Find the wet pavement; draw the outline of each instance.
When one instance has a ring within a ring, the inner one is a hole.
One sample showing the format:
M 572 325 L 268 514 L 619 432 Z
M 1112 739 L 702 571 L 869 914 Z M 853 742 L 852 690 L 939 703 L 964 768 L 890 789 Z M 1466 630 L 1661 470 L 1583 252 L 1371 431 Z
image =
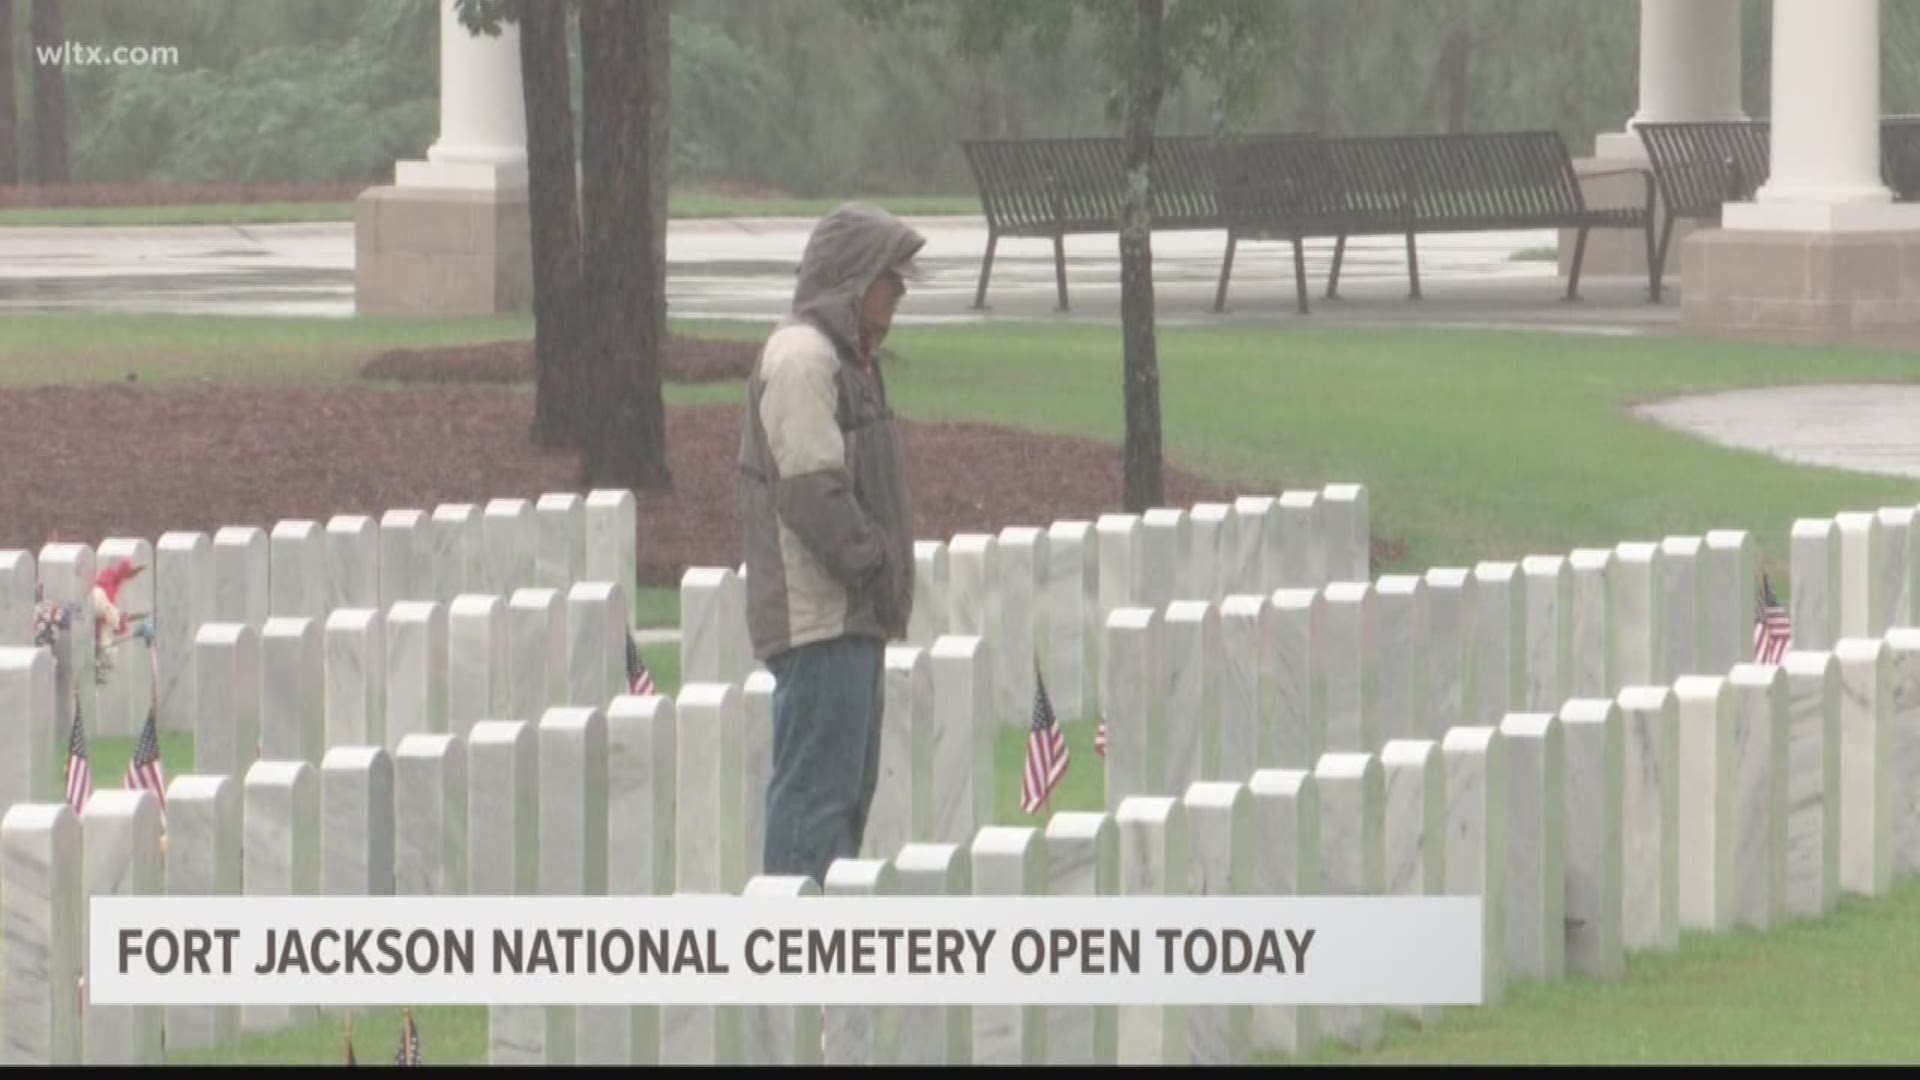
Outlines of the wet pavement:
M 1636 415 L 1676 430 L 1729 447 L 1763 452 L 1791 462 L 1899 477 L 1920 477 L 1920 386 L 1853 384 L 1785 387 L 1741 390 L 1666 400 L 1637 407 Z
M 0 311 L 90 311 L 344 317 L 354 314 L 352 223 L 243 226 L 0 228 Z M 1679 324 L 1677 296 L 1652 305 L 1636 279 L 1593 277 L 1583 283 L 1584 300 L 1564 302 L 1553 262 L 1514 259 L 1515 253 L 1554 245 L 1552 231 L 1421 236 L 1418 249 L 1425 300 L 1409 301 L 1403 240 L 1367 237 L 1349 242 L 1339 300 L 1321 298 L 1333 244 L 1314 240 L 1307 247 L 1313 323 L 1472 326 L 1621 334 L 1669 331 Z M 987 232 L 980 218 L 913 218 L 929 242 L 919 260 L 928 278 L 915 286 L 900 315 L 903 321 L 928 323 L 1003 318 L 1112 322 L 1119 311 L 1118 241 L 1111 235 L 1069 237 L 1066 244 L 1071 311 L 1057 312 L 1051 242 L 1008 238 L 998 248 L 985 312 L 971 308 Z M 668 236 L 668 303 L 674 317 L 770 320 L 785 310 L 810 219 L 673 221 Z M 1211 311 L 1226 237 L 1220 231 L 1158 233 L 1153 240 L 1157 316 L 1165 324 L 1236 320 L 1295 321 L 1291 249 L 1285 242 L 1240 245 L 1226 314 Z

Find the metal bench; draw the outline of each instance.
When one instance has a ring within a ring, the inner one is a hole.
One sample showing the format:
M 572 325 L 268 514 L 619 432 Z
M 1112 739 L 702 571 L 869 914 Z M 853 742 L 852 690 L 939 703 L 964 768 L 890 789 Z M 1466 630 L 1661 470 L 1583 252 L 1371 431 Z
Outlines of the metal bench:
M 1630 228 L 1642 231 L 1650 257 L 1653 251 L 1653 180 L 1644 169 L 1624 169 L 1583 175 L 1640 174 L 1647 192 L 1640 206 L 1588 207 L 1563 139 L 1553 130 L 1477 134 L 1338 138 L 1288 142 L 1222 143 L 1215 155 L 1229 235 L 1215 309 L 1223 309 L 1234 250 L 1242 239 L 1292 239 L 1299 311 L 1307 311 L 1302 239 L 1329 235 L 1337 240 L 1326 295 L 1335 297 L 1348 236 L 1404 235 L 1411 297 L 1421 299 L 1416 236 L 1421 233 L 1486 231 L 1504 229 L 1567 228 L 1579 230 L 1566 295 L 1576 299 L 1588 232 L 1594 228 Z M 1658 300 L 1658 281 L 1649 275 L 1653 298 Z
M 966 140 L 961 143 L 979 193 L 988 227 L 988 237 L 973 308 L 983 309 L 997 244 L 1002 237 L 1046 239 L 1053 241 L 1059 311 L 1069 310 L 1063 240 L 1070 234 L 1118 233 L 1127 191 L 1124 140 L 1118 137 Z M 1154 230 L 1218 230 L 1223 226 L 1207 149 L 1213 140 L 1204 136 L 1159 136 L 1155 141 L 1152 185 Z
M 1770 126 L 1767 120 L 1641 122 L 1633 125 L 1647 153 L 1664 211 L 1650 271 L 1658 289 L 1676 220 L 1686 218 L 1718 223 L 1723 202 L 1750 200 L 1768 175 Z

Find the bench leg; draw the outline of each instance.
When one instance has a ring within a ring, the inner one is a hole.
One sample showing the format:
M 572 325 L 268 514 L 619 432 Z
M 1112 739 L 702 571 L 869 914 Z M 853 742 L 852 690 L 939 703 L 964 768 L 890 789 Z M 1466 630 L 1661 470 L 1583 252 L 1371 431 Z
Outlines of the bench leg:
M 1056 311 L 1065 312 L 1069 310 L 1064 253 L 1064 241 L 1062 236 L 1056 235 L 1053 239 L 1054 247 L 1058 304 Z
M 1214 308 L 1215 314 L 1224 312 L 1230 277 L 1237 245 L 1237 237 L 1231 234 L 1228 238 L 1217 288 Z
M 1307 280 L 1304 253 L 1304 239 L 1296 235 L 1292 240 L 1296 284 L 1298 314 L 1305 315 L 1309 313 Z
M 1655 252 L 1652 269 L 1652 300 L 1659 303 L 1662 295 L 1662 281 L 1664 269 L 1664 262 L 1668 252 L 1672 232 L 1676 218 L 1670 214 L 1663 225 L 1657 248 Z
M 1410 231 L 1406 236 L 1406 246 L 1410 284 L 1410 299 L 1417 301 L 1423 299 L 1419 278 L 1417 250 L 1415 235 Z
M 973 310 L 984 310 L 986 293 L 999 237 L 990 231 L 988 238 L 973 306 Z
M 1643 229 L 1648 270 L 1650 302 L 1658 302 L 1661 294 L 1661 269 L 1656 260 L 1656 245 L 1654 225 L 1652 216 L 1650 213 Z
M 1326 298 L 1331 299 L 1336 297 L 1340 274 L 1343 262 L 1346 236 L 1343 232 L 1337 236 L 1336 243 L 1326 293 Z
M 1589 230 L 1586 226 L 1578 230 L 1575 250 L 1571 264 L 1568 284 L 1565 300 L 1578 300 L 1578 286 Z

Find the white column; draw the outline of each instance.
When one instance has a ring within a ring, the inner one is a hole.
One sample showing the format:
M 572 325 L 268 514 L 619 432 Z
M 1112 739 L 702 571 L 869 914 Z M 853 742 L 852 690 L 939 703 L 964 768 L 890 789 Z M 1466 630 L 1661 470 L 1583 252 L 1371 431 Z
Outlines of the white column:
M 1688 120 L 1744 119 L 1741 96 L 1741 33 L 1740 0 L 1640 0 L 1638 108 L 1624 133 L 1603 133 L 1596 142 L 1598 155 L 1611 158 L 1644 158 L 1644 151 L 1631 127 L 1636 123 Z
M 1892 194 L 1882 181 L 1880 166 L 1880 0 L 1775 0 L 1773 8 L 1770 175 L 1751 204 L 1728 204 L 1722 214 L 1725 228 L 1829 232 L 1892 228 L 1920 217 L 1920 212 L 1890 206 Z
M 441 0 L 440 51 L 439 137 L 427 153 L 427 161 L 402 161 L 396 165 L 396 185 L 406 187 L 493 189 L 526 187 L 526 138 L 517 23 L 502 23 L 498 35 L 475 35 L 462 25 L 453 0 Z

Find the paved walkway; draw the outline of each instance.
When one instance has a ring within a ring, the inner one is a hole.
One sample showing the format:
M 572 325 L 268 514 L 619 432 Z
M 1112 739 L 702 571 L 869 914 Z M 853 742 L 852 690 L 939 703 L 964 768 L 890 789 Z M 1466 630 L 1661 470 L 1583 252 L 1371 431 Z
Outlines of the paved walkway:
M 1652 421 L 1729 447 L 1760 451 L 1793 462 L 1877 474 L 1920 478 L 1920 385 L 1851 385 L 1785 387 L 1734 391 L 1662 401 L 1638 407 L 1635 414 Z
M 1154 236 L 1157 315 L 1167 324 L 1236 320 L 1537 328 L 1586 333 L 1637 333 L 1669 330 L 1678 324 L 1677 298 L 1649 305 L 1641 282 L 1625 278 L 1589 278 L 1580 304 L 1563 302 L 1553 262 L 1514 260 L 1515 253 L 1554 245 L 1553 232 L 1523 231 L 1422 237 L 1419 242 L 1425 301 L 1408 301 L 1402 240 L 1364 237 L 1349 244 L 1339 301 L 1320 300 L 1331 253 L 1330 240 L 1309 244 L 1309 277 L 1315 312 L 1305 320 L 1294 314 L 1290 245 L 1282 243 L 1243 244 L 1237 256 L 1229 313 L 1222 317 L 1210 311 L 1225 237 L 1219 232 L 1165 233 Z M 353 314 L 353 231 L 350 222 L 300 225 L 0 229 L 0 312 L 65 310 L 348 317 Z M 1051 245 L 1048 241 L 1002 240 L 984 314 L 970 309 L 986 235 L 981 218 L 914 219 L 929 241 L 920 261 L 930 274 L 903 307 L 902 321 L 925 323 L 1003 318 L 1113 322 L 1118 314 L 1119 266 L 1114 236 L 1081 236 L 1067 240 L 1071 313 L 1056 313 Z M 675 316 L 766 321 L 784 312 L 811 221 L 799 219 L 673 221 L 668 237 L 668 305 Z

